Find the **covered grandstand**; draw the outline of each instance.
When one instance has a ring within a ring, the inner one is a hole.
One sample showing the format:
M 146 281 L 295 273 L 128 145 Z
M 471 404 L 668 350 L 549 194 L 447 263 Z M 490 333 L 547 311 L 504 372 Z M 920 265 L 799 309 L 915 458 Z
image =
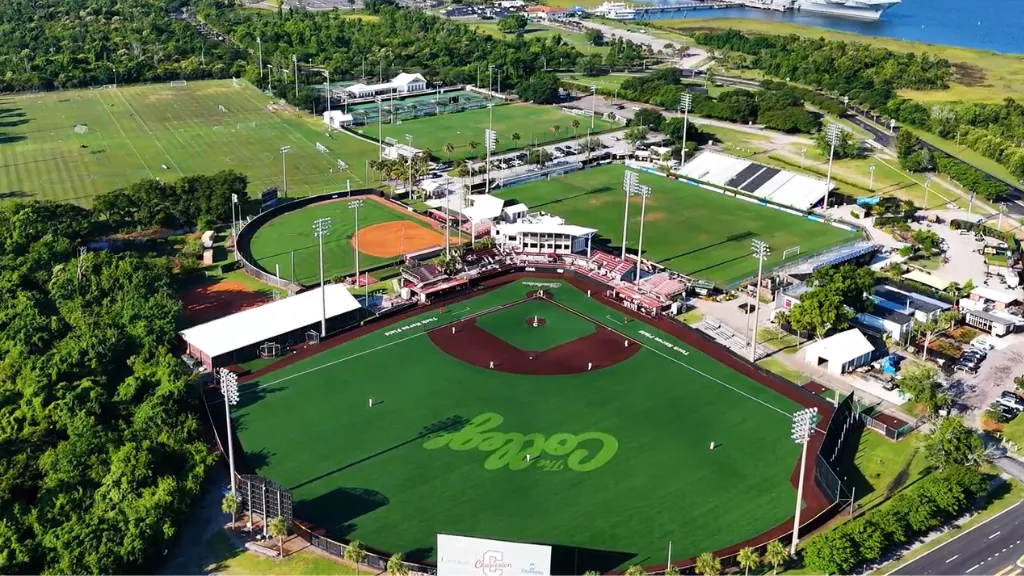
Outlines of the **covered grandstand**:
M 700 153 L 676 173 L 681 176 L 735 190 L 778 204 L 804 211 L 808 211 L 823 200 L 826 192 L 826 182 L 822 180 L 714 152 L 706 151 Z

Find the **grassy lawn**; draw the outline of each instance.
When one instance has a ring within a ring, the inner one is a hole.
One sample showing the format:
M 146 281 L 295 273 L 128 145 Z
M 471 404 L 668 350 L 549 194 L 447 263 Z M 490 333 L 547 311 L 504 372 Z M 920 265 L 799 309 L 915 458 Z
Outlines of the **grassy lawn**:
M 224 531 L 219 531 L 207 541 L 205 553 L 206 563 L 201 573 L 237 575 L 263 574 L 272 575 L 347 575 L 356 573 L 354 568 L 311 551 L 303 551 L 289 554 L 282 559 L 272 559 L 236 546 Z
M 799 448 L 790 441 L 790 414 L 798 405 L 641 321 L 618 324 L 619 314 L 567 283 L 552 289 L 554 300 L 586 317 L 593 325 L 604 322 L 641 343 L 651 334 L 683 350 L 638 348 L 633 356 L 618 364 L 569 375 L 527 376 L 472 366 L 438 349 L 426 332 L 434 326 L 520 300 L 529 288 L 525 278 L 440 311 L 431 311 L 361 337 L 242 385 L 241 401 L 235 412 L 247 459 L 259 472 L 293 491 L 297 517 L 314 523 L 338 538 L 357 538 L 382 551 L 403 551 L 411 562 L 433 558 L 437 531 L 578 547 L 577 564 L 552 566 L 553 573 L 581 573 L 589 568 L 606 571 L 636 563 L 662 563 L 667 540 L 679 559 L 740 542 L 790 519 L 795 492 L 790 479 Z M 544 311 L 548 321 L 542 329 L 577 334 L 579 325 L 563 324 L 563 317 Z M 524 329 L 532 311 L 517 305 L 503 310 Z M 722 447 L 708 450 L 711 439 Z M 636 473 L 656 468 L 659 474 Z
M 703 314 L 698 310 L 694 309 L 677 316 L 678 320 L 688 325 L 693 326 L 699 324 L 703 319 Z
M 289 194 L 299 196 L 344 189 L 348 180 L 354 185 L 362 184 L 364 160 L 377 157 L 375 146 L 341 134 L 327 140 L 317 119 L 305 114 L 266 109 L 271 100 L 243 81 L 237 88 L 229 81 L 190 81 L 186 86 L 174 87 L 167 83 L 87 91 L 68 91 L 1 97 L 0 105 L 5 117 L 5 142 L 0 147 L 0 197 L 66 201 L 88 206 L 94 196 L 145 178 L 173 180 L 182 176 L 231 169 L 247 174 L 252 195 L 270 186 L 282 186 L 280 146 L 292 146 L 286 158 Z M 329 172 L 342 159 L 356 172 Z M 332 152 L 327 154 L 316 151 L 315 142 L 323 142 Z M 87 133 L 77 133 L 76 125 L 87 127 Z
M 733 28 L 747 31 L 774 34 L 791 34 L 851 42 L 866 43 L 900 52 L 926 53 L 947 59 L 955 65 L 954 80 L 949 89 L 933 91 L 902 91 L 900 95 L 926 102 L 935 102 L 957 100 L 969 100 L 999 103 L 1006 97 L 1017 97 L 1024 89 L 1024 60 L 1018 55 L 1003 54 L 988 51 L 868 36 L 788 23 L 741 19 L 688 18 L 680 20 L 658 20 L 657 27 L 674 31 L 684 35 L 700 30 Z
M 955 142 L 940 137 L 934 134 L 920 130 L 914 129 L 915 133 L 923 140 L 950 154 L 955 156 L 1011 184 L 1018 185 L 1017 178 L 1006 168 L 994 160 L 964 146 L 957 146 Z
M 874 507 L 881 503 L 888 497 L 923 477 L 931 471 L 924 455 L 916 448 L 922 434 L 915 432 L 897 442 L 892 441 L 877 433 L 865 428 L 862 433 L 854 461 L 859 477 L 854 478 L 858 511 Z
M 524 31 L 523 38 L 549 38 L 557 35 L 561 36 L 564 42 L 574 46 L 584 54 L 606 54 L 609 50 L 609 46 L 593 46 L 583 34 L 572 33 L 564 30 L 531 23 Z M 513 39 L 515 35 L 502 32 L 497 27 L 497 22 L 476 22 L 471 24 L 475 29 L 492 36 L 505 39 Z
M 816 252 L 856 238 L 856 234 L 843 231 L 830 226 L 709 191 L 675 180 L 644 174 L 640 180 L 654 191 L 647 202 L 644 241 L 644 256 L 674 270 L 724 285 L 741 280 L 756 272 L 757 262 L 749 256 L 750 239 L 757 238 L 767 241 L 774 251 L 765 266 L 780 264 L 785 248 L 800 245 L 803 253 Z M 499 190 L 498 196 L 524 203 L 533 210 L 543 210 L 565 218 L 570 223 L 598 229 L 602 236 L 597 243 L 606 242 L 613 252 L 620 251 L 623 203 L 621 183 L 625 169 L 621 166 L 606 166 L 576 172 L 548 181 L 539 181 Z M 629 211 L 630 222 L 628 248 L 636 247 L 639 234 L 640 198 L 633 197 Z
M 561 73 L 557 75 L 565 82 L 575 84 L 588 90 L 590 86 L 597 86 L 599 89 L 614 90 L 620 87 L 623 82 L 630 78 L 640 76 L 636 75 L 619 74 L 596 76 L 585 76 L 574 73 Z
M 310 283 L 319 278 L 319 250 L 317 240 L 313 235 L 312 223 L 319 218 L 329 217 L 332 221 L 330 231 L 323 241 L 325 276 L 330 277 L 352 273 L 355 269 L 355 249 L 353 243 L 355 228 L 354 212 L 345 199 L 316 204 L 276 217 L 260 227 L 253 236 L 251 243 L 251 252 L 257 264 L 273 274 L 279 268 L 281 277 L 303 283 Z M 359 227 L 362 232 L 372 225 L 397 221 L 406 222 L 408 227 L 418 227 L 434 230 L 428 224 L 403 212 L 374 201 L 364 200 L 359 210 Z M 362 269 L 394 260 L 399 257 L 382 257 L 360 252 L 359 263 Z M 294 255 L 294 276 L 292 267 Z
M 798 385 L 802 385 L 811 380 L 810 376 L 789 367 L 781 360 L 775 357 L 769 357 L 757 362 L 760 366 Z
M 758 330 L 758 343 L 774 351 L 780 350 L 788 354 L 793 354 L 797 352 L 800 343 L 800 339 L 773 326 L 772 327 L 762 328 Z
M 499 140 L 496 151 L 504 151 L 524 147 L 535 140 L 539 144 L 572 138 L 576 135 L 585 135 L 591 123 L 589 117 L 569 115 L 557 107 L 526 104 L 512 104 L 465 111 L 404 121 L 400 124 L 384 124 L 383 137 L 392 137 L 401 142 L 405 143 L 405 135 L 412 135 L 412 146 L 421 149 L 429 149 L 438 157 L 446 159 L 448 155 L 443 150 L 446 144 L 451 143 L 455 148 L 452 158 L 485 155 L 484 134 L 491 122 Z M 619 128 L 619 124 L 595 117 L 593 133 Z M 376 134 L 378 126 L 372 125 L 365 128 L 367 134 Z M 574 119 L 579 121 L 579 129 L 573 130 L 571 123 Z M 472 140 L 479 144 L 475 150 L 468 146 Z M 512 139 L 512 134 L 519 134 L 520 138 L 517 142 Z

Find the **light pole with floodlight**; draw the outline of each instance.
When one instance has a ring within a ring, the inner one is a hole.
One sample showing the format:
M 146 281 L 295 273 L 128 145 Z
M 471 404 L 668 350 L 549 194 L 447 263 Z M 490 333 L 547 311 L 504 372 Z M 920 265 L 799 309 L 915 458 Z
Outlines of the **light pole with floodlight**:
M 596 88 L 595 84 L 590 86 L 591 96 L 591 125 L 590 127 L 593 131 L 594 127 L 594 121 L 596 101 Z
M 928 208 L 928 200 L 930 189 L 930 183 L 932 179 L 931 174 L 926 174 L 924 186 L 925 194 L 923 209 L 926 211 Z
M 406 139 L 408 148 L 408 159 L 407 166 L 409 174 L 409 186 L 408 191 L 410 199 L 414 198 L 413 185 L 413 157 L 412 146 L 413 136 L 409 134 L 405 134 L 404 137 Z
M 624 219 L 622 246 L 622 253 L 621 257 L 624 262 L 626 257 L 628 218 L 628 209 L 631 195 L 639 183 L 639 173 L 630 170 L 626 170 L 623 179 L 622 186 L 625 196 Z
M 817 414 L 817 409 L 812 407 L 796 412 L 793 417 L 791 438 L 802 447 L 795 512 L 790 554 L 794 556 L 799 539 L 800 518 L 802 509 L 802 498 L 806 465 L 808 443 L 813 432 Z
M 757 340 L 756 335 L 758 320 L 760 299 L 759 295 L 762 279 L 763 264 L 770 254 L 770 249 L 767 243 L 761 240 L 756 239 L 752 241 L 752 254 L 758 261 L 758 277 L 755 292 L 755 306 L 754 323 L 751 339 L 751 345 L 750 362 L 756 362 L 756 345 Z M 748 320 L 749 318 L 749 308 L 748 310 Z
M 274 67 L 270 64 L 265 65 L 268 69 L 268 91 L 273 95 L 272 84 L 273 69 Z
M 382 159 L 382 155 L 383 147 L 384 143 L 382 135 L 382 124 L 383 120 L 382 113 L 382 96 L 376 96 L 376 101 L 378 105 L 378 161 L 380 162 Z
M 485 193 L 489 195 L 490 189 L 490 180 L 489 173 L 491 165 L 490 160 L 491 154 L 497 144 L 497 133 L 491 129 L 486 129 L 485 134 L 486 164 L 486 173 Z
M 685 158 L 687 150 L 686 147 L 686 141 L 688 122 L 688 113 L 690 109 L 692 101 L 692 94 L 685 92 L 680 97 L 679 107 L 684 114 L 684 126 L 680 168 L 685 164 Z
M 235 222 L 236 222 L 235 218 L 236 206 L 238 203 L 238 198 L 236 193 L 232 193 L 231 196 L 232 225 L 231 233 L 233 250 L 235 257 L 234 259 L 237 260 L 237 253 L 236 236 L 237 230 Z
M 632 193 L 640 196 L 642 200 L 640 226 L 638 246 L 637 265 L 635 284 L 638 285 L 641 278 L 642 254 L 642 247 L 646 201 L 651 194 L 651 190 L 649 186 L 637 184 Z
M 262 44 L 260 36 L 257 36 L 256 40 L 258 47 L 259 61 L 259 65 L 261 76 L 261 80 L 263 76 L 263 70 L 264 64 L 263 66 L 262 48 Z
M 827 139 L 830 144 L 829 162 L 823 206 L 823 210 L 827 212 L 828 206 L 828 197 L 831 186 L 831 177 L 833 165 L 834 153 L 836 144 L 840 136 L 841 128 L 836 124 L 830 124 L 827 129 L 826 135 Z
M 283 146 L 280 148 L 280 152 L 282 160 L 282 176 L 283 192 L 286 199 L 288 195 L 288 188 L 286 168 L 286 154 L 291 150 L 291 146 Z
M 239 394 L 237 380 L 237 375 L 225 368 L 220 368 L 219 372 L 220 378 L 220 386 L 222 394 L 224 398 L 225 410 L 228 451 L 229 459 L 231 492 L 233 496 L 237 497 L 237 490 L 235 469 L 233 451 L 233 438 L 231 422 L 230 407 L 237 404 L 239 400 Z
M 295 91 L 296 100 L 298 95 L 298 76 L 297 55 L 295 54 L 292 55 L 293 65 L 293 71 Z
M 322 312 L 321 327 L 321 337 L 326 338 L 326 310 L 325 287 L 323 255 L 323 237 L 329 234 L 331 226 L 331 217 L 326 217 L 315 220 L 313 224 L 314 234 L 318 239 L 319 251 L 319 260 L 320 282 Z
M 875 164 L 873 163 L 869 165 L 869 188 L 872 192 L 873 190 L 873 178 L 875 170 Z

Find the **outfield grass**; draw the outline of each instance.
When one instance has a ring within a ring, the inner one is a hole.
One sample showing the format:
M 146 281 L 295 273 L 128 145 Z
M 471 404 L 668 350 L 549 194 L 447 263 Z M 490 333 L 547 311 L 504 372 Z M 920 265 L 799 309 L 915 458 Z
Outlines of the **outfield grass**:
M 324 271 L 327 278 L 352 273 L 355 269 L 355 249 L 351 239 L 355 233 L 355 212 L 348 207 L 349 202 L 345 199 L 319 203 L 276 217 L 259 228 L 253 236 L 250 249 L 254 259 L 259 266 L 272 273 L 279 269 L 282 278 L 309 284 L 319 278 L 319 247 L 312 228 L 314 220 L 327 217 L 332 218 L 330 231 L 324 242 Z M 359 228 L 364 229 L 375 224 L 394 221 L 405 221 L 410 226 L 431 227 L 423 221 L 374 201 L 363 201 L 359 211 Z M 397 258 L 382 258 L 360 253 L 359 260 L 360 270 L 388 262 Z M 292 271 L 292 256 L 294 252 L 294 277 Z
M 325 528 L 335 537 L 359 539 L 386 552 L 400 551 L 413 561 L 433 558 L 436 533 L 441 532 L 588 548 L 601 554 L 579 551 L 579 563 L 560 573 L 664 562 L 664 544 L 672 540 L 674 556 L 680 559 L 740 542 L 790 519 L 794 491 L 790 479 L 799 451 L 789 438 L 790 414 L 800 406 L 644 323 L 618 324 L 620 315 L 567 284 L 552 290 L 556 301 L 645 343 L 653 335 L 682 348 L 643 348 L 625 362 L 596 371 L 564 376 L 522 376 L 471 366 L 438 350 L 424 334 L 429 328 L 521 299 L 529 289 L 524 279 L 439 311 L 429 312 L 338 346 L 243 385 L 235 418 L 248 461 L 261 473 L 293 491 L 297 517 Z M 487 454 L 499 446 L 493 441 L 477 447 L 470 430 L 450 441 L 435 434 L 444 424 L 461 423 L 486 414 L 499 421 L 493 440 L 523 438 L 517 434 L 577 439 L 585 452 L 567 458 L 545 454 L 524 465 L 521 447 Z M 560 318 L 551 315 L 544 329 L 559 330 Z M 530 311 L 523 308 L 519 321 L 527 321 Z M 579 464 L 600 463 L 584 472 Z
M 621 86 L 622 83 L 631 78 L 637 77 L 642 75 L 622 74 L 591 76 L 587 76 L 576 73 L 561 73 L 557 75 L 563 82 L 574 84 L 588 90 L 590 86 L 596 86 L 599 88 L 613 91 Z
M 269 186 L 282 186 L 281 146 L 292 146 L 286 158 L 289 194 L 301 196 L 344 189 L 348 180 L 354 185 L 362 184 L 364 160 L 377 157 L 375 146 L 340 133 L 328 140 L 317 118 L 285 111 L 268 112 L 270 100 L 246 82 L 235 88 L 229 80 L 194 82 L 182 87 L 159 84 L 124 87 L 110 90 L 74 91 L 0 97 L 0 115 L 6 128 L 0 136 L 0 197 L 68 201 L 88 206 L 94 196 L 144 178 L 175 179 L 185 175 L 235 169 L 249 176 L 252 195 Z M 330 173 L 338 159 L 344 160 L 354 171 Z M 332 151 L 328 154 L 318 152 L 314 146 L 319 140 Z M 73 127 L 79 123 L 88 127 L 87 134 L 77 134 Z
M 954 64 L 954 81 L 948 90 L 920 91 L 903 90 L 899 93 L 906 97 L 925 102 L 936 102 L 962 100 L 1000 103 L 1007 97 L 1018 97 L 1024 90 L 1024 60 L 1019 55 L 1005 54 L 989 51 L 876 37 L 795 24 L 745 19 L 721 18 L 687 18 L 659 20 L 650 24 L 654 27 L 671 30 L 685 36 L 701 30 L 733 28 L 746 31 L 773 34 L 790 34 L 850 42 L 865 43 L 899 52 L 925 53 L 948 60 Z
M 647 202 L 643 251 L 646 258 L 679 272 L 725 285 L 742 280 L 757 272 L 757 261 L 750 256 L 750 241 L 756 238 L 768 242 L 772 249 L 766 268 L 782 263 L 783 250 L 800 245 L 802 254 L 812 253 L 858 238 L 856 234 L 804 218 L 729 197 L 666 178 L 643 173 L 640 181 L 653 189 Z M 621 185 L 625 167 L 614 165 L 579 171 L 547 181 L 540 181 L 498 190 L 496 195 L 524 203 L 533 210 L 542 210 L 565 218 L 569 223 L 596 228 L 615 254 L 621 250 L 623 205 Z M 631 202 L 628 248 L 632 250 L 638 246 L 641 201 L 634 196 Z
M 937 135 L 917 129 L 912 129 L 921 139 L 952 155 L 957 157 L 1015 186 L 1019 185 L 1018 179 L 1005 167 L 996 161 L 964 146 L 957 146 L 956 142 L 945 139 Z
M 429 149 L 439 158 L 445 159 L 449 156 L 443 150 L 446 144 L 450 143 L 456 148 L 451 158 L 460 158 L 485 155 L 484 134 L 490 121 L 499 138 L 496 151 L 505 151 L 525 147 L 532 142 L 540 144 L 571 138 L 578 135 L 585 135 L 590 125 L 590 118 L 585 116 L 575 116 L 565 113 L 558 107 L 527 104 L 498 105 L 490 109 L 484 108 L 437 116 L 433 116 L 404 121 L 400 124 L 383 124 L 383 136 L 394 138 L 402 143 L 406 143 L 405 134 L 413 137 L 412 146 L 419 149 Z M 599 118 L 594 118 L 594 133 L 620 128 L 619 124 Z M 377 125 L 369 125 L 363 130 L 368 134 L 377 134 Z M 571 125 L 573 119 L 579 120 L 579 128 L 575 132 Z M 467 145 L 473 140 L 480 145 L 474 150 Z M 512 139 L 513 133 L 518 133 L 522 138 L 517 142 Z M 493 113 L 492 121 L 489 112 Z

